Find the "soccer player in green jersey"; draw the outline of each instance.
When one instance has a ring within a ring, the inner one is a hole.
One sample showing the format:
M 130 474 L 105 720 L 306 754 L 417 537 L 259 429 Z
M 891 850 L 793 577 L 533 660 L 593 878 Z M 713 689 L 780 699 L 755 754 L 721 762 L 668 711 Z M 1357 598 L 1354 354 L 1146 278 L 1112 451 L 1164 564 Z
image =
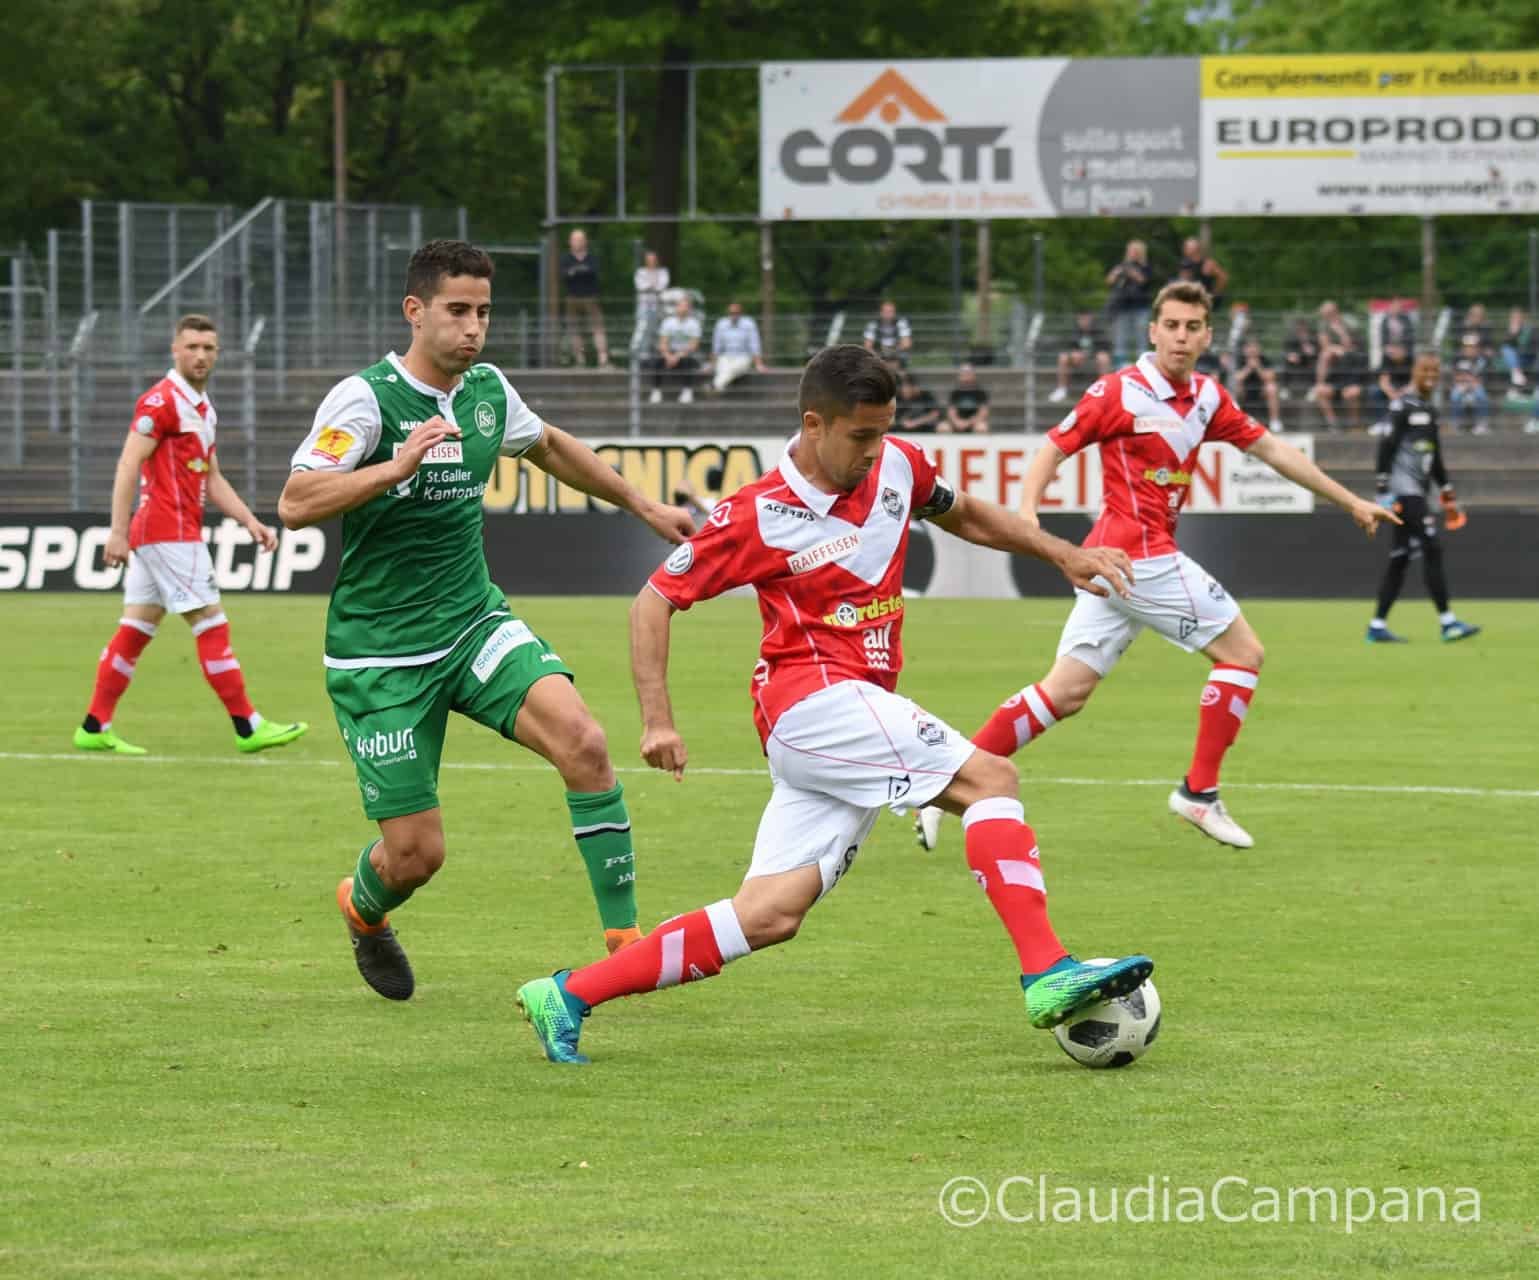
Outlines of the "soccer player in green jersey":
M 687 512 L 648 500 L 582 443 L 534 415 L 497 367 L 477 361 L 489 327 L 493 263 L 486 253 L 462 241 L 432 241 L 418 249 L 408 264 L 403 309 L 412 333 L 410 347 L 338 383 L 321 404 L 278 503 L 283 524 L 296 530 L 343 514 L 341 564 L 329 606 L 325 646 L 326 683 L 342 735 L 354 762 L 366 816 L 378 822 L 381 837 L 365 847 L 337 894 L 360 972 L 369 986 L 388 999 L 407 1000 L 414 990 L 413 973 L 386 915 L 435 875 L 446 855 L 436 779 L 448 712 L 457 711 L 536 752 L 554 764 L 566 786 L 574 836 L 586 864 L 610 952 L 638 937 L 630 821 L 600 727 L 574 688 L 570 671 L 546 642 L 510 612 L 504 593 L 491 582 L 484 554 L 482 495 L 500 455 L 523 456 L 561 482 L 629 511 L 673 544 L 683 541 L 695 528 Z

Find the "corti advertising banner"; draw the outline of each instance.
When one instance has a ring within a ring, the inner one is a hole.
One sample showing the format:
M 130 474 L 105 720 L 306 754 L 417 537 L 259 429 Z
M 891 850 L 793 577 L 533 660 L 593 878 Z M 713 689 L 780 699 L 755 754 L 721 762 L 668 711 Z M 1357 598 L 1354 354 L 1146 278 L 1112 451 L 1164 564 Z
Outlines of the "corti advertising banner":
M 1007 59 L 765 63 L 761 67 L 760 215 L 766 219 L 1041 218 L 1062 216 L 1497 212 L 1539 210 L 1539 52 L 1509 54 L 1336 55 L 1144 59 Z
M 761 65 L 761 216 L 767 219 L 856 219 L 1050 217 L 1065 214 L 1193 212 L 1198 191 L 1198 59 L 984 59 L 899 62 L 800 62 Z
M 1539 53 L 1208 58 L 1202 61 L 1201 211 L 1206 214 L 1433 213 L 1484 213 L 1539 210 Z

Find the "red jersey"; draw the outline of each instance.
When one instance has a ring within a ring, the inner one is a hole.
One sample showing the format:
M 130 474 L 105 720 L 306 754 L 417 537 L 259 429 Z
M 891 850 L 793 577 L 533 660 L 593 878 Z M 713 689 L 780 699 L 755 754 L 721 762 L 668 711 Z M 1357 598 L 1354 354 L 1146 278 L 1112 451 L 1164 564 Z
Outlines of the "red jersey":
M 892 691 L 902 665 L 903 573 L 910 519 L 943 513 L 955 499 L 919 448 L 889 435 L 876 464 L 853 492 L 830 495 L 812 486 L 792 461 L 789 446 L 778 466 L 715 505 L 705 525 L 687 542 L 679 546 L 649 580 L 650 587 L 681 611 L 741 584 L 755 587 L 763 621 L 760 655 L 750 680 L 757 728 L 764 742 L 780 715 L 808 694 L 841 681 L 867 681 Z
M 148 543 L 202 541 L 206 481 L 215 446 L 216 413 L 206 394 L 197 393 L 174 369 L 142 395 L 135 406 L 132 431 L 156 440 L 155 450 L 141 468 L 138 505 L 130 524 L 129 543 L 135 548 Z
M 1083 545 L 1121 548 L 1134 560 L 1176 553 L 1175 531 L 1179 514 L 1190 492 L 1192 466 L 1204 441 L 1223 441 L 1245 451 L 1264 435 L 1266 430 L 1237 407 L 1226 390 L 1212 378 L 1194 373 L 1187 385 L 1177 387 L 1163 376 L 1148 353 L 1136 363 L 1092 383 L 1075 408 L 1047 436 L 1067 456 L 1093 443 L 1100 446 L 1102 469 L 1102 512 Z

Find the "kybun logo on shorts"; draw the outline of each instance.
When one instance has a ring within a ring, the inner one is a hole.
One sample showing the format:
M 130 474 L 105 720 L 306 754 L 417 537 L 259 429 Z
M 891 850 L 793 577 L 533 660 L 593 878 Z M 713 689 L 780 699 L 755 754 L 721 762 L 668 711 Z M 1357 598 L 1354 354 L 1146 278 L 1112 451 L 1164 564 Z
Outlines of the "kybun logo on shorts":
M 480 401 L 474 406 L 473 417 L 475 426 L 482 435 L 489 438 L 495 434 L 497 425 L 497 415 L 492 405 L 485 401 Z
M 810 128 L 793 130 L 780 142 L 779 163 L 786 177 L 797 183 L 827 185 L 834 181 L 861 184 L 881 182 L 898 166 L 922 183 L 943 185 L 979 181 L 1010 182 L 1013 175 L 1013 150 L 996 144 L 1007 131 L 1008 125 L 955 125 L 905 77 L 889 67 L 834 118 L 843 127 L 826 140 Z M 982 177 L 983 152 L 989 152 L 991 180 Z M 906 114 L 914 123 L 900 124 Z M 887 126 L 886 130 L 872 127 L 876 122 Z

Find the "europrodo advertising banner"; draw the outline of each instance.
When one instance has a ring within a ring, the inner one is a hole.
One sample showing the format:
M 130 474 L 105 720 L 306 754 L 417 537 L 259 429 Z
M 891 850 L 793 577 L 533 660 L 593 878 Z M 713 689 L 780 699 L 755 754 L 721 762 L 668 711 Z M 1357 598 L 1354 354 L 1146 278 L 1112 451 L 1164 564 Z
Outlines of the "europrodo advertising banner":
M 1504 54 L 1323 55 L 1149 59 L 1010 59 L 768 63 L 761 66 L 761 216 L 770 219 L 999 218 L 1141 214 L 1164 215 L 1466 213 L 1539 210 L 1539 51 Z

